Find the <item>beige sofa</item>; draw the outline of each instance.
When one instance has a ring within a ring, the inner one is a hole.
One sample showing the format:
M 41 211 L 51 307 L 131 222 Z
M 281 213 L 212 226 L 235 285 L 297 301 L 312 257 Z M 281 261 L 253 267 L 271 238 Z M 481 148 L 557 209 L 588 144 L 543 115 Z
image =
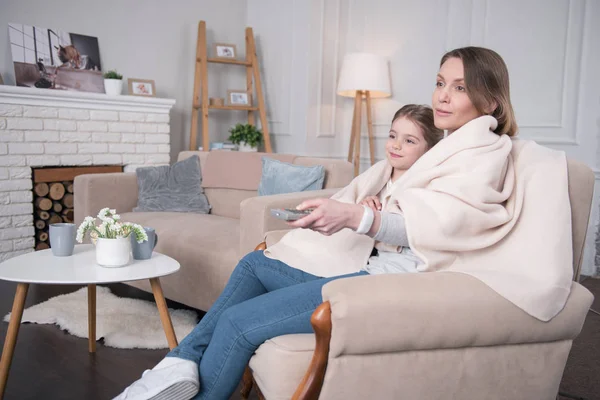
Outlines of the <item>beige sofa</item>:
M 270 208 L 293 207 L 304 199 L 318 197 L 328 197 L 353 179 L 352 165 L 346 161 L 279 154 L 251 153 L 217 151 L 209 152 L 195 152 L 187 151 L 179 154 L 179 161 L 196 154 L 201 160 L 202 184 L 212 209 L 210 214 L 166 212 L 131 212 L 137 204 L 138 190 L 135 173 L 122 173 L 82 175 L 75 178 L 75 222 L 79 223 L 88 215 L 95 216 L 102 207 L 115 208 L 124 220 L 155 228 L 159 237 L 157 251 L 168 255 L 181 262 L 180 272 L 160 279 L 165 297 L 202 310 L 208 310 L 221 292 L 238 260 L 263 240 L 266 232 L 287 227 L 284 222 L 270 216 Z M 278 160 L 304 166 L 323 165 L 326 170 L 324 190 L 269 196 L 256 196 L 262 169 L 261 159 L 264 155 Z M 152 292 L 147 281 L 130 282 L 130 285 Z

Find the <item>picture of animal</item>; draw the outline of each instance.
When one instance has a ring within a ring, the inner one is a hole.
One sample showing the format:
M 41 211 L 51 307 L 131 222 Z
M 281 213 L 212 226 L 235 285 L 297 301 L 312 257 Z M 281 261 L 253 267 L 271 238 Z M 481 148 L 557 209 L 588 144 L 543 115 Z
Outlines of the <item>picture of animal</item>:
M 105 93 L 104 82 L 98 41 L 97 37 L 67 31 L 59 29 L 9 22 L 8 26 L 11 43 L 10 47 L 15 74 L 15 82 L 17 86 L 26 87 L 33 87 L 42 89 Z
M 63 64 L 62 67 L 68 67 L 80 69 L 91 70 L 96 70 L 98 69 L 94 62 L 90 58 L 85 55 L 81 55 L 77 49 L 73 45 L 69 45 L 65 46 L 60 45 L 55 47 L 58 51 L 58 56 L 60 60 Z

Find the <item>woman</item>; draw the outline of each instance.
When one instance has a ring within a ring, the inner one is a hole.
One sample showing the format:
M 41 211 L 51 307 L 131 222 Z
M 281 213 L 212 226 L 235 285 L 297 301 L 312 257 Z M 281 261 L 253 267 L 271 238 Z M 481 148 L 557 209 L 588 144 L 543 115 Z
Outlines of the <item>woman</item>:
M 450 51 L 442 59 L 432 100 L 435 126 L 448 131 L 449 136 L 422 157 L 418 157 L 394 180 L 394 167 L 383 161 L 372 167 L 331 199 L 306 200 L 299 208 L 316 208 L 311 214 L 289 225 L 306 229 L 295 229 L 263 253 L 255 252 L 245 257 L 235 269 L 223 293 L 193 332 L 158 365 L 129 387 L 119 399 L 191 399 L 200 390 L 196 398 L 227 399 L 235 389 L 252 354 L 266 340 L 283 334 L 312 332 L 309 320 L 313 311 L 321 302 L 321 287 L 330 280 L 375 273 L 454 270 L 475 275 L 501 294 L 531 314 L 542 319 L 558 311 L 564 303 L 565 273 L 559 272 L 550 286 L 558 290 L 552 294 L 556 306 L 551 310 L 520 302 L 522 291 L 516 297 L 493 279 L 486 281 L 486 276 L 478 276 L 471 260 L 499 247 L 493 245 L 513 235 L 532 232 L 521 228 L 523 217 L 521 192 L 521 180 L 514 180 L 518 154 L 513 154 L 511 137 L 517 130 L 509 94 L 508 72 L 500 56 L 489 49 L 469 47 Z M 382 252 L 396 253 L 401 262 L 376 262 L 377 256 L 371 257 L 373 245 Z M 536 289 L 532 282 L 525 280 L 526 290 Z M 554 252 L 551 257 L 559 256 L 561 263 L 566 258 Z M 497 275 L 498 270 L 488 268 L 487 272 Z M 555 207 L 554 211 L 559 215 L 564 210 Z M 407 248 L 416 254 L 402 254 Z

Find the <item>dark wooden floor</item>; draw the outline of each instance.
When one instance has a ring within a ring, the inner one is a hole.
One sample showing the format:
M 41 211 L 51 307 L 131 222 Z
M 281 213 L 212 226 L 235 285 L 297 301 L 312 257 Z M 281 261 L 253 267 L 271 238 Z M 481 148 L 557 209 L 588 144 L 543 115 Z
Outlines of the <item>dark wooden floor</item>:
M 138 378 L 145 369 L 151 368 L 164 357 L 168 350 L 130 350 L 116 349 L 98 344 L 96 354 L 87 353 L 87 339 L 77 338 L 60 330 L 54 325 L 25 324 L 21 326 L 5 395 L 5 400 L 41 399 L 48 400 L 65 400 L 76 399 L 99 400 L 111 399 L 119 393 L 129 384 Z M 561 384 L 561 390 L 588 400 L 600 400 L 600 316 L 589 313 L 582 332 L 574 343 Z M 39 303 L 53 296 L 77 290 L 79 286 L 54 286 L 30 285 L 26 303 L 26 307 Z M 11 310 L 16 284 L 0 281 L 0 317 Z M 108 285 L 116 295 L 152 300 L 152 295 L 122 284 Z M 596 295 L 594 307 L 600 310 L 600 280 L 588 279 L 582 283 Z M 0 346 L 3 345 L 8 323 L 0 322 Z M 169 308 L 187 308 L 176 303 L 169 302 Z M 237 391 L 231 399 L 240 399 Z M 559 398 L 567 400 L 568 396 Z M 254 392 L 251 398 L 256 399 Z
M 138 379 L 143 371 L 153 367 L 164 357 L 169 350 L 117 349 L 98 344 L 96 354 L 89 354 L 87 347 L 87 339 L 78 338 L 60 330 L 56 325 L 21 324 L 4 400 L 40 399 L 49 400 L 69 400 L 73 399 L 102 400 L 111 399 L 119 393 L 132 382 Z M 82 286 L 64 286 L 30 285 L 26 301 L 26 307 L 42 302 L 53 296 L 78 290 Z M 0 319 L 11 310 L 16 284 L 0 281 Z M 108 285 L 116 295 L 153 301 L 153 295 L 123 284 Z M 4 343 L 8 323 L 0 322 L 0 348 Z M 168 301 L 169 308 L 189 308 L 178 303 Z M 231 399 L 239 399 L 238 391 Z

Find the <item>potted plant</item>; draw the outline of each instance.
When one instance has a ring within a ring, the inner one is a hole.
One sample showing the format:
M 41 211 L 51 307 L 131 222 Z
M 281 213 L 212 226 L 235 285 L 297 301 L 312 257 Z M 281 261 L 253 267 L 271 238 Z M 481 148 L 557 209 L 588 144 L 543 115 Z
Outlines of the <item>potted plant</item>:
M 229 140 L 233 143 L 238 145 L 240 151 L 247 151 L 245 152 L 257 151 L 258 145 L 260 145 L 262 141 L 263 137 L 262 132 L 254 126 L 250 124 L 237 124 L 229 130 L 230 135 Z
M 115 70 L 111 70 L 103 74 L 104 80 L 105 93 L 109 95 L 120 95 L 122 91 L 123 76 Z
M 90 216 L 86 217 L 77 230 L 76 240 L 81 244 L 86 233 L 89 233 L 93 243 L 96 245 L 96 261 L 100 266 L 109 267 L 120 267 L 129 263 L 131 250 L 131 240 L 129 236 L 133 234 L 138 243 L 148 240 L 147 234 L 141 225 L 120 221 L 120 217 L 114 209 L 104 208 L 98 213 L 97 218 L 101 221 L 99 225 L 96 224 L 96 218 Z

